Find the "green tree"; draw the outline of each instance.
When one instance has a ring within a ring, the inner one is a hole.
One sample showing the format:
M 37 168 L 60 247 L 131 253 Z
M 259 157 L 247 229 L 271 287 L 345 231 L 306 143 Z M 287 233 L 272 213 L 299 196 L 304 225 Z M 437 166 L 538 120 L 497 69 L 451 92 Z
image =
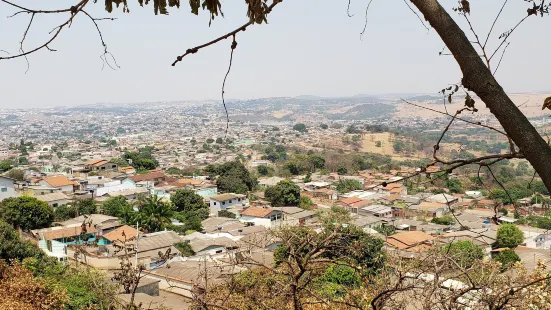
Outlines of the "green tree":
M 298 131 L 303 133 L 307 132 L 307 128 L 305 124 L 301 123 L 298 123 L 293 126 L 293 130 Z
M 77 209 L 73 206 L 66 205 L 62 205 L 57 207 L 54 209 L 54 220 L 58 222 L 67 220 L 73 218 L 77 216 Z
M 18 163 L 21 165 L 27 165 L 29 164 L 28 160 L 25 156 L 21 156 L 20 158 L 19 156 Z
M 220 137 L 218 137 L 215 142 L 218 144 L 223 144 L 224 142 L 222 138 Z
M 77 208 L 79 215 L 97 214 L 97 206 L 95 200 L 91 198 L 88 198 L 84 199 L 78 199 L 74 200 L 74 206 Z
M 24 175 L 25 174 L 23 170 L 19 169 L 10 169 L 6 174 L 7 177 L 20 181 L 24 181 L 25 180 Z
M 42 258 L 44 256 L 44 252 L 38 248 L 35 244 L 30 241 L 25 240 L 21 239 L 18 232 L 14 229 L 12 225 L 0 219 L 0 260 L 9 261 L 13 259 L 22 260 L 28 257 L 38 257 Z
M 208 218 L 210 212 L 209 208 L 205 202 L 203 197 L 197 194 L 191 189 L 178 189 L 175 193 L 171 195 L 170 199 L 175 207 L 175 211 L 183 213 L 193 213 L 197 214 L 200 218 L 204 219 Z
M 320 155 L 313 154 L 308 156 L 308 161 L 313 168 L 316 169 L 323 169 L 325 166 L 325 159 Z
M 477 261 L 483 259 L 484 255 L 484 251 L 479 247 L 475 245 L 471 240 L 467 240 L 453 242 L 448 244 L 443 247 L 443 252 L 448 254 L 463 268 L 471 266 Z
M 361 183 L 357 180 L 351 179 L 341 179 L 337 182 L 336 187 L 337 191 L 342 194 L 343 193 L 347 193 L 351 191 L 358 190 L 362 189 Z
M 125 161 L 131 163 L 132 166 L 137 169 L 151 170 L 156 168 L 158 165 L 158 161 L 152 156 L 153 148 L 151 147 L 146 147 L 138 150 L 138 152 L 126 152 L 123 157 Z
M 326 124 L 322 124 L 321 123 L 320 128 L 324 130 L 328 129 L 329 126 Z
M 300 196 L 299 200 L 298 207 L 307 210 L 311 210 L 313 203 L 313 202 L 309 197 L 305 196 Z
M 455 222 L 454 218 L 450 216 L 443 216 L 441 217 L 436 217 L 431 220 L 432 223 L 443 225 L 453 225 Z
M 174 244 L 174 247 L 180 251 L 181 255 L 185 257 L 188 257 L 193 256 L 196 254 L 193 250 L 189 242 L 179 242 Z
M 308 183 L 312 181 L 311 176 L 312 176 L 311 172 L 308 172 L 305 177 L 303 181 L 304 183 Z
M 382 147 L 382 142 L 380 141 L 376 141 L 375 144 L 376 147 Z
M 339 166 L 337 169 L 337 173 L 340 175 L 346 175 L 348 173 L 348 169 L 347 168 L 343 166 Z
M 115 196 L 107 199 L 101 204 L 101 208 L 104 214 L 121 218 L 128 208 L 128 207 L 132 207 L 125 196 Z
M 521 260 L 519 256 L 511 249 L 506 249 L 504 250 L 497 253 L 499 254 L 494 255 L 493 259 L 500 262 L 502 266 L 500 270 L 504 271 L 508 269 L 516 262 L 520 262 Z
M 267 166 L 257 166 L 257 171 L 260 176 L 268 176 L 273 175 L 274 171 L 275 170 L 271 167 Z
M 181 169 L 176 167 L 171 167 L 166 170 L 166 174 L 179 176 L 183 175 Z
M 0 172 L 4 172 L 10 170 L 12 166 L 12 163 L 9 161 L 0 161 Z
M 52 222 L 54 217 L 53 212 L 53 208 L 43 201 L 41 201 L 34 197 L 21 196 L 14 198 L 5 198 L 0 204 L 0 218 L 10 224 L 23 230 L 30 230 L 48 227 Z
M 298 205 L 300 197 L 300 187 L 290 180 L 283 180 L 274 186 L 268 187 L 265 191 L 265 199 L 270 202 L 273 207 L 287 206 L 292 205 Z
M 218 211 L 218 216 L 221 217 L 231 218 L 235 219 L 236 218 L 236 214 L 232 212 L 225 210 L 222 210 Z
M 496 243 L 498 247 L 514 248 L 524 242 L 524 233 L 514 224 L 503 224 L 498 227 L 497 234 Z
M 139 221 L 140 225 L 145 231 L 150 232 L 154 232 L 161 231 L 168 227 L 171 223 L 171 217 L 174 213 L 173 208 L 171 204 L 164 201 L 156 195 L 154 195 L 149 197 L 145 200 L 143 205 L 137 216 L 137 220 Z
M 219 191 L 227 193 L 235 193 L 244 194 L 253 189 L 257 185 L 257 181 L 240 161 L 233 161 L 232 162 L 228 162 L 218 165 L 210 165 L 205 168 L 205 172 L 213 179 L 217 176 L 216 183 Z

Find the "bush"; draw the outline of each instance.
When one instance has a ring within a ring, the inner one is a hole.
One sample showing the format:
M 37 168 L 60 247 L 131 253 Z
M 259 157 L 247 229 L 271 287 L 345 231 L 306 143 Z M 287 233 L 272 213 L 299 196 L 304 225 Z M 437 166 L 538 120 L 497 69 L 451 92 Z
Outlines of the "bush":
M 464 241 L 459 241 L 448 244 L 443 247 L 443 251 L 448 254 L 452 256 L 455 261 L 463 268 L 465 268 L 473 265 L 476 261 L 481 260 L 484 256 L 484 251 L 479 247 L 475 245 L 472 241 L 468 240 L 462 240 Z
M 437 217 L 432 219 L 431 222 L 436 224 L 445 225 L 453 225 L 455 222 L 454 218 L 450 216 L 443 216 L 441 217 Z
M 504 271 L 508 269 L 516 262 L 517 262 L 521 261 L 520 257 L 512 250 L 511 249 L 507 249 L 500 252 L 494 256 L 494 259 L 502 264 L 501 270 Z
M 53 208 L 45 202 L 33 197 L 21 196 L 16 198 L 8 198 L 3 200 L 0 204 L 0 218 L 15 227 L 18 227 L 24 230 L 30 230 L 48 227 L 52 223 L 54 216 Z
M 503 224 L 499 226 L 497 232 L 497 236 L 496 243 L 498 247 L 514 248 L 520 244 L 524 243 L 524 233 L 514 224 Z
M 221 217 L 223 217 L 235 219 L 236 218 L 236 214 L 232 212 L 225 210 L 221 210 L 218 212 L 218 216 Z

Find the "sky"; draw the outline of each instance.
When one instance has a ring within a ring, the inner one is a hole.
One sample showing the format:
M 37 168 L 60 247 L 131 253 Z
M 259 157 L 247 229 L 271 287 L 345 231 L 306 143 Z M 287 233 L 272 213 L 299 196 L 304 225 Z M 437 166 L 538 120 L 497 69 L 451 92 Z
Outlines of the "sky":
M 373 0 L 368 13 L 366 32 L 361 40 L 360 33 L 364 26 L 367 0 L 352 0 L 350 10 L 354 17 L 347 17 L 347 0 L 286 0 L 277 6 L 268 18 L 269 24 L 255 25 L 237 36 L 238 44 L 226 86 L 226 97 L 239 99 L 284 96 L 312 95 L 334 97 L 361 94 L 412 93 L 434 93 L 461 78 L 460 71 L 452 56 L 438 56 L 444 45 L 433 28 L 427 31 L 402 0 Z M 188 1 L 183 0 L 181 9 L 171 8 L 169 16 L 154 15 L 152 5 L 141 8 L 136 0 L 129 0 L 130 14 L 122 13 L 122 8 L 111 14 L 104 11 L 102 0 L 89 4 L 88 12 L 95 17 L 117 17 L 115 21 L 98 21 L 108 49 L 115 57 L 120 69 L 102 68 L 102 45 L 94 25 L 86 16 L 77 16 L 70 28 L 65 29 L 50 46 L 58 52 L 42 50 L 28 56 L 30 66 L 28 73 L 26 59 L 0 60 L 0 109 L 66 106 L 100 103 L 117 103 L 220 99 L 222 81 L 228 67 L 231 41 L 227 40 L 188 56 L 173 68 L 170 63 L 188 48 L 205 43 L 236 28 L 247 21 L 244 1 L 223 1 L 225 18 L 217 17 L 209 28 L 207 12 L 201 12 L 198 17 L 189 13 Z M 551 90 L 547 72 L 551 65 L 549 54 L 551 42 L 545 29 L 550 29 L 551 17 L 531 17 L 516 30 L 496 76 L 507 92 L 538 92 Z M 2 17 L 15 13 L 14 9 L 0 2 L 0 50 L 16 53 L 30 16 L 22 13 L 10 19 Z M 501 6 L 501 1 L 471 0 L 471 22 L 483 39 Z M 492 50 L 497 46 L 499 34 L 513 27 L 526 13 L 527 4 L 520 0 L 512 0 L 507 4 L 487 46 Z M 68 16 L 36 15 L 24 45 L 27 50 L 42 44 L 49 37 L 48 32 Z M 451 10 L 457 1 L 441 0 L 442 4 L 470 36 L 469 29 L 463 19 Z M 49 1 L 42 9 L 68 8 L 74 1 Z M 36 0 L 12 0 L 19 4 L 38 9 Z

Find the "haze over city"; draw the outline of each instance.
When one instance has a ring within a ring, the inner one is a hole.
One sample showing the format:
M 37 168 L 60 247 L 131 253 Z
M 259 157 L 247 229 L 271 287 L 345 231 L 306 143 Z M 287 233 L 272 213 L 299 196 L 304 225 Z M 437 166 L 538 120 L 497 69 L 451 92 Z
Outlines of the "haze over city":
M 367 15 L 367 26 L 362 41 L 359 36 L 364 26 L 365 3 L 352 1 L 350 9 L 353 18 L 348 17 L 346 3 L 338 1 L 311 1 L 290 1 L 278 7 L 268 18 L 269 24 L 255 25 L 239 36 L 232 70 L 227 80 L 226 97 L 239 99 L 284 96 L 313 95 L 339 97 L 361 94 L 406 93 L 436 93 L 439 89 L 460 80 L 460 72 L 452 56 L 437 56 L 444 46 L 434 30 L 427 31 L 405 4 L 400 1 L 374 1 Z M 208 15 L 202 11 L 197 17 L 189 14 L 187 9 L 170 9 L 170 16 L 154 16 L 151 7 L 130 3 L 131 13 L 127 14 L 115 9 L 111 15 L 105 12 L 101 3 L 87 9 L 95 17 L 117 17 L 116 21 L 100 21 L 99 25 L 109 50 L 115 57 L 121 68 L 116 71 L 101 66 L 102 46 L 94 25 L 88 19 L 75 22 L 50 46 L 58 52 L 43 51 L 29 55 L 30 69 L 26 74 L 26 60 L 0 61 L 0 108 L 23 108 L 100 103 L 140 102 L 207 99 L 219 99 L 222 80 L 228 66 L 230 39 L 188 57 L 174 68 L 169 65 L 188 48 L 204 43 L 246 22 L 243 3 L 228 2 L 224 8 L 224 18 L 217 18 L 208 28 Z M 534 29 L 547 29 L 549 21 L 543 18 L 532 18 L 516 30 L 497 75 L 507 92 L 538 92 L 550 89 L 546 77 L 551 60 L 547 55 L 551 42 L 533 34 Z M 508 3 L 496 25 L 489 46 L 496 47 L 498 35 L 513 27 L 523 16 L 526 6 L 521 0 Z M 37 16 L 24 44 L 26 50 L 43 43 L 51 29 L 62 21 L 58 16 Z M 474 4 L 471 21 L 484 34 L 491 25 L 487 17 L 496 15 L 494 3 L 479 1 Z M 1 31 L 0 48 L 14 54 L 18 49 L 22 33 L 15 31 Z M 29 16 L 18 15 L 12 18 L 0 18 L 0 29 L 24 29 Z M 59 1 L 52 5 L 37 4 L 50 9 L 71 5 L 69 1 Z M 0 15 L 11 15 L 16 11 L 3 5 Z M 457 5 L 457 1 L 442 1 L 447 10 Z M 452 15 L 463 27 L 466 23 L 460 16 Z M 32 1 L 21 1 L 22 4 L 37 5 Z

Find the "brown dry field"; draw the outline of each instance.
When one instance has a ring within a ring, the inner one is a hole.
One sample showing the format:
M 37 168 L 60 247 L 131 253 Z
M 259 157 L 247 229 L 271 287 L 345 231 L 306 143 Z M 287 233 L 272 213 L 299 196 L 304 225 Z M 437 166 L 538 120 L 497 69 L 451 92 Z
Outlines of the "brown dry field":
M 551 94 L 509 94 L 509 96 L 516 105 L 521 105 L 520 110 L 528 117 L 535 117 L 543 115 L 551 115 L 551 110 L 541 110 L 545 98 L 551 96 Z M 417 117 L 428 118 L 441 117 L 441 114 L 417 107 L 412 106 L 405 103 L 402 103 L 397 106 L 397 110 L 394 114 L 394 117 L 401 118 Z M 492 113 L 485 107 L 484 103 L 477 98 L 475 106 L 479 111 L 478 113 L 474 114 L 483 117 L 488 117 Z M 452 103 L 446 105 L 449 113 L 453 114 L 456 111 L 464 106 L 464 101 L 457 97 Z M 445 112 L 445 108 L 443 104 L 429 104 L 414 102 L 412 102 L 420 105 L 440 111 Z
M 272 116 L 279 119 L 285 117 L 285 116 L 293 114 L 293 112 L 292 111 L 282 110 L 277 110 L 279 111 L 274 111 L 272 112 Z

